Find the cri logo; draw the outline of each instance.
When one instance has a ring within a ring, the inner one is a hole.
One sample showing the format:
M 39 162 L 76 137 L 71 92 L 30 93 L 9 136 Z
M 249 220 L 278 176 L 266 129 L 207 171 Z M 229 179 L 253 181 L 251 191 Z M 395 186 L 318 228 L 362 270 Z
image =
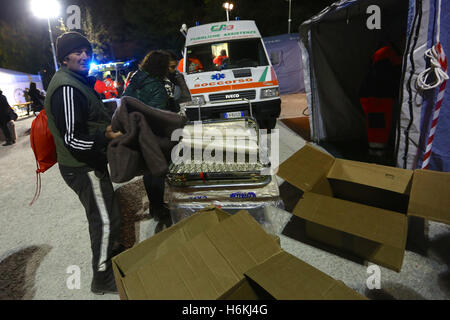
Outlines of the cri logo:
M 235 25 L 214 25 L 211 27 L 211 31 L 215 32 L 218 31 L 227 30 L 225 31 L 233 30 L 234 26 Z
M 225 74 L 218 73 L 216 74 L 211 75 L 211 79 L 214 80 L 218 80 L 223 79 L 225 78 Z

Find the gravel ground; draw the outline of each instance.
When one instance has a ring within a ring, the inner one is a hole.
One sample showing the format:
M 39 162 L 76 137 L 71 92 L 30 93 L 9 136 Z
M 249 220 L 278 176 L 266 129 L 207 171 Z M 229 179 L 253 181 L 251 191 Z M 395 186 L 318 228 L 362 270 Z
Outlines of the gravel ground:
M 90 264 L 91 256 L 87 221 L 84 210 L 73 192 L 64 184 L 56 165 L 42 175 L 42 186 L 40 198 L 30 207 L 29 203 L 33 197 L 36 186 L 35 163 L 33 154 L 29 144 L 29 137 L 25 133 L 34 118 L 30 118 L 15 122 L 18 139 L 16 145 L 0 148 L 0 299 L 18 299 L 119 300 L 117 295 L 96 296 L 90 292 L 90 283 L 92 275 Z M 426 251 L 412 249 L 406 251 L 403 267 L 400 273 L 381 267 L 381 290 L 368 290 L 366 286 L 367 266 L 345 258 L 338 252 L 327 251 L 284 235 L 287 223 L 291 227 L 300 222 L 285 211 L 274 208 L 270 210 L 268 216 L 281 240 L 281 245 L 285 250 L 333 277 L 342 281 L 355 290 L 373 299 L 450 299 L 450 225 L 429 222 L 429 238 L 425 245 Z M 134 233 L 139 242 L 153 235 L 156 223 L 145 214 L 145 204 L 139 204 L 144 206 L 135 218 L 128 220 L 127 229 L 123 232 Z M 304 141 L 279 121 L 280 137 L 280 163 L 304 145 Z M 68 289 L 67 282 L 71 266 L 78 266 L 81 272 L 80 288 Z M 281 188 L 283 196 L 289 201 L 295 198 L 295 192 L 284 184 Z M 280 185 L 284 182 L 279 178 Z

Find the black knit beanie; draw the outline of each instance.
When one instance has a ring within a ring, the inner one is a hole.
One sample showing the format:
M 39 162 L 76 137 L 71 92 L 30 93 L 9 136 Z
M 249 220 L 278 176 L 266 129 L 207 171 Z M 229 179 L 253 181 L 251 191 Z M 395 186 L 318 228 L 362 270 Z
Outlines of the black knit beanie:
M 92 48 L 91 44 L 88 39 L 81 34 L 77 32 L 66 32 L 57 38 L 56 43 L 57 59 L 61 64 L 65 57 L 71 53 L 76 49 L 80 48 L 85 47 L 89 48 L 92 53 Z

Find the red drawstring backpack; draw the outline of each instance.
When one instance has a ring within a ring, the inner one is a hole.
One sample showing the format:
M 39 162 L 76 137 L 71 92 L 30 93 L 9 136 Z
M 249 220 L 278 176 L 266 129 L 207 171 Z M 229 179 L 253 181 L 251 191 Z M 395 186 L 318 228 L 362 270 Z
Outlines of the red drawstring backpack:
M 53 137 L 48 127 L 48 122 L 45 110 L 42 110 L 33 121 L 31 126 L 30 143 L 35 156 L 37 168 L 36 173 L 36 191 L 33 199 L 29 205 L 31 206 L 37 199 L 40 195 L 41 183 L 40 173 L 44 172 L 53 166 L 57 161 L 56 152 L 56 148 Z

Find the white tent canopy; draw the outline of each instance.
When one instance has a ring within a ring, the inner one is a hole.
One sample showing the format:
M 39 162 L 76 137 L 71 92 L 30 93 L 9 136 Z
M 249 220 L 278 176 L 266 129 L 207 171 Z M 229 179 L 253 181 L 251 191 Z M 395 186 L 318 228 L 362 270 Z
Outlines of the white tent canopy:
M 0 89 L 6 97 L 10 105 L 21 103 L 26 103 L 25 98 L 23 92 L 25 88 L 29 88 L 31 82 L 36 82 L 36 87 L 40 90 L 44 90 L 42 80 L 40 75 L 34 75 L 16 71 L 0 68 Z

